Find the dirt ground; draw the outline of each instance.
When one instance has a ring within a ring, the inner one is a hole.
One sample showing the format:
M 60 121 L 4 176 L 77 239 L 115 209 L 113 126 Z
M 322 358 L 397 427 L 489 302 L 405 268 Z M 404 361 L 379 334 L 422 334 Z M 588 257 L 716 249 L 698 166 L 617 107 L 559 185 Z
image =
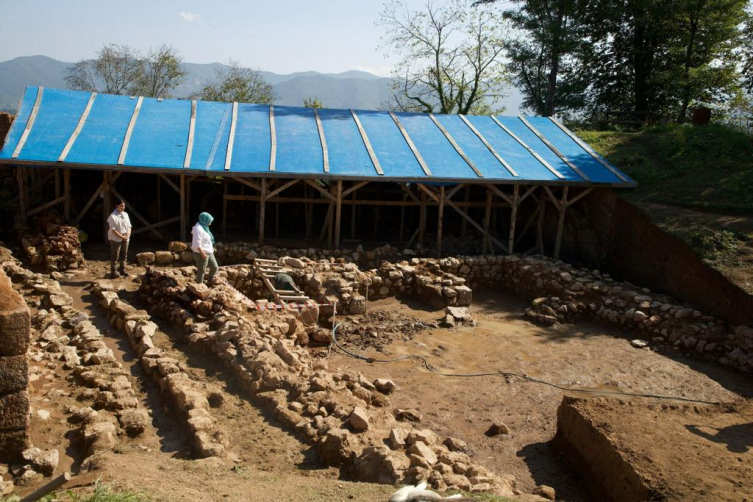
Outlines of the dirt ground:
M 502 292 L 475 291 L 472 310 L 479 325 L 449 329 L 434 327 L 444 312 L 431 310 L 421 304 L 390 299 L 369 303 L 367 316 L 341 317 L 344 344 L 349 350 L 382 360 L 408 355 L 424 355 L 437 370 L 448 373 L 507 372 L 523 373 L 561 385 L 592 389 L 608 394 L 618 391 L 680 396 L 703 400 L 728 402 L 753 394 L 749 376 L 697 360 L 631 347 L 628 338 L 612 328 L 588 323 L 543 329 L 523 319 L 524 301 Z M 166 335 L 155 337 L 155 344 L 186 364 L 192 377 L 219 391 L 222 402 L 211 411 L 230 441 L 231 459 L 190 460 L 188 436 L 153 384 L 144 375 L 122 333 L 112 329 L 94 299 L 83 287 L 92 279 L 105 276 L 107 263 L 90 259 L 87 273 L 60 282 L 74 300 L 74 307 L 88 312 L 132 377 L 132 383 L 143 405 L 152 412 L 152 428 L 139 438 L 126 441 L 105 459 L 102 478 L 122 487 L 138 489 L 160 500 L 386 500 L 395 488 L 340 479 L 338 470 L 321 466 L 310 450 L 258 409 L 234 383 L 232 377 L 210 356 L 189 351 L 171 327 L 154 318 Z M 418 360 L 370 364 L 321 347 L 310 349 L 319 357 L 329 357 L 331 367 L 354 369 L 371 378 L 390 377 L 401 389 L 391 397 L 393 407 L 416 408 L 422 412 L 425 426 L 442 435 L 460 438 L 470 445 L 473 460 L 501 475 L 513 474 L 526 493 L 541 483 L 555 487 L 558 500 L 588 500 L 588 494 L 578 477 L 552 445 L 557 423 L 556 411 L 564 392 L 553 387 L 497 376 L 471 377 L 444 377 L 427 371 Z M 81 406 L 74 398 L 74 389 L 63 368 L 41 368 L 32 394 L 32 439 L 36 446 L 60 449 L 60 469 L 77 470 L 79 461 L 72 425 L 66 421 L 65 406 Z M 127 288 L 126 299 L 139 308 L 134 277 L 141 269 L 133 265 L 131 277 L 117 280 Z M 491 438 L 484 434 L 493 421 L 504 421 L 512 432 Z M 382 329 L 391 318 L 400 320 L 403 332 Z M 50 411 L 50 419 L 40 420 L 37 409 Z M 652 432 L 648 427 L 645 437 L 650 440 Z M 364 343 L 362 337 L 368 337 L 374 342 Z

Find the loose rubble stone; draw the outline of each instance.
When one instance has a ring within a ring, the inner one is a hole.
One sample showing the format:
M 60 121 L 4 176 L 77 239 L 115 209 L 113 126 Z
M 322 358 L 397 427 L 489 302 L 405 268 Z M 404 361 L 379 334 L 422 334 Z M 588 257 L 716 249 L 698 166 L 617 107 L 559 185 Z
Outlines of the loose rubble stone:
M 349 417 L 349 422 L 353 428 L 357 431 L 365 431 L 369 429 L 369 418 L 366 412 L 363 408 L 359 407 L 355 407 L 351 413 Z
M 486 434 L 490 436 L 505 435 L 510 434 L 510 430 L 508 426 L 501 422 L 495 422 L 488 429 Z

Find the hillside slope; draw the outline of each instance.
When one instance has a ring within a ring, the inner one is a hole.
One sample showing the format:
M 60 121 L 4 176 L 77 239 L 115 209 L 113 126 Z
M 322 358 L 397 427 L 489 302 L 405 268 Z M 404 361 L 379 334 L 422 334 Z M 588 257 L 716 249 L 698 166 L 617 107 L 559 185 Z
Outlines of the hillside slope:
M 637 205 L 661 228 L 682 238 L 710 265 L 720 271 L 734 283 L 753 295 L 753 138 L 737 131 L 720 125 L 698 127 L 673 125 L 650 128 L 637 132 L 599 131 L 579 131 L 578 135 L 639 183 L 637 189 L 620 190 L 620 195 Z

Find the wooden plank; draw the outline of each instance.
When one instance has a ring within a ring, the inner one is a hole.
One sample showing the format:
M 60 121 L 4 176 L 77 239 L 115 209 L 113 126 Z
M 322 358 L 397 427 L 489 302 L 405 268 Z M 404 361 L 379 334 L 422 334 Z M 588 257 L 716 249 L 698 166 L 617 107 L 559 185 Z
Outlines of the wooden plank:
M 166 174 L 159 173 L 159 177 L 163 179 L 170 187 L 178 193 L 180 193 L 180 189 L 178 185 L 177 185 L 168 178 Z
M 257 183 L 251 181 L 245 178 L 239 178 L 233 177 L 232 180 L 237 181 L 237 182 L 255 189 L 255 190 L 260 191 L 261 191 L 261 185 Z
M 270 136 L 271 145 L 269 165 L 269 171 L 275 171 L 276 167 L 276 154 L 277 146 L 276 133 L 274 111 L 274 105 L 269 105 L 269 114 Z
M 16 175 L 19 188 L 19 207 L 20 217 L 23 225 L 26 225 L 27 216 L 26 215 L 27 198 L 26 189 L 25 172 L 24 168 L 20 167 L 16 167 Z
M 439 203 L 438 212 L 437 235 L 437 257 L 439 258 L 441 255 L 443 232 L 443 220 L 444 206 L 445 202 L 452 203 L 448 199 L 446 202 L 445 193 L 445 187 L 440 185 Z
M 560 212 L 562 209 L 557 199 L 554 195 L 549 186 L 545 185 L 544 184 L 544 188 L 548 195 L 551 201 Z
M 432 191 L 422 184 L 420 183 L 415 184 L 426 194 L 436 202 L 439 204 L 440 202 L 440 198 Z
M 61 196 L 62 197 L 58 197 L 51 201 L 46 203 L 45 204 L 34 209 L 30 210 L 25 214 L 27 218 L 39 213 L 43 211 L 60 203 L 65 201 L 65 197 Z
M 462 183 L 460 183 L 454 187 L 447 193 L 446 197 L 447 199 L 451 199 L 458 191 L 466 185 Z
M 323 170 L 325 173 L 329 173 L 329 162 L 328 149 L 324 131 L 321 119 L 318 110 L 314 107 L 314 113 L 318 131 L 322 150 L 323 160 Z
M 544 255 L 543 230 L 543 224 L 545 216 L 546 204 L 546 200 L 542 197 L 539 202 L 539 207 L 540 211 L 537 226 L 537 247 L 540 254 Z
M 372 146 L 356 112 L 352 109 L 349 109 L 350 112 L 353 118 L 363 142 L 371 160 L 374 167 L 378 175 L 384 175 L 384 173 L 372 147 Z
M 572 205 L 582 198 L 589 194 L 593 189 L 594 188 L 587 188 L 575 197 L 569 201 L 567 203 L 567 207 L 568 207 Z
M 143 96 L 139 96 L 128 126 L 124 138 L 119 157 L 117 163 L 119 165 L 124 165 L 132 133 L 135 127 L 136 122 L 142 105 L 143 100 Z
M 71 200 L 70 183 L 70 169 L 66 168 L 63 172 L 64 196 L 65 200 L 64 205 L 64 216 L 66 221 L 70 221 Z
M 335 196 L 329 192 L 325 190 L 314 181 L 309 179 L 305 179 L 304 181 L 322 194 L 328 199 L 333 202 L 337 201 L 336 200 Z
M 525 234 L 539 213 L 540 209 L 539 205 L 529 218 L 522 231 L 518 235 L 515 240 L 515 244 L 518 244 Z
M 220 123 L 216 133 L 214 141 L 206 162 L 205 167 L 206 170 L 210 170 L 212 166 L 215 156 L 219 148 L 219 146 L 223 133 L 226 124 L 228 119 L 228 112 L 232 111 L 232 106 L 229 108 L 227 108 Z
M 112 187 L 111 183 L 115 180 L 110 178 L 110 171 L 103 171 L 103 181 L 105 188 L 103 194 L 103 204 L 102 219 L 104 242 L 107 243 L 109 239 L 108 230 L 109 232 L 107 220 L 112 209 L 111 204 L 111 191 Z
M 626 183 L 631 183 L 631 181 L 627 178 L 609 162 L 591 148 L 588 144 L 584 142 L 567 128 L 558 120 L 550 116 L 550 120 L 590 155 L 601 164 L 621 180 Z
M 531 187 L 519 198 L 518 204 L 520 204 L 530 195 L 539 187 L 535 185 Z
M 558 260 L 561 247 L 561 239 L 564 225 L 565 213 L 567 206 L 568 186 L 564 186 L 563 191 L 562 198 L 559 207 L 560 207 L 560 211 L 557 229 L 554 254 L 553 257 Z
M 329 223 L 332 217 L 333 209 L 333 204 L 328 202 L 328 210 L 326 214 L 324 223 L 319 237 L 318 242 L 321 243 L 324 238 L 329 227 Z
M 513 254 L 514 243 L 516 222 L 517 218 L 517 214 L 519 203 L 519 192 L 520 186 L 516 184 L 514 188 L 513 198 L 513 202 L 511 210 L 511 216 L 509 233 L 508 248 L 508 253 Z
M 75 224 L 79 224 L 81 220 L 103 191 L 107 185 L 103 181 L 98 188 L 97 188 L 75 220 Z
M 532 148 L 505 126 L 498 120 L 493 116 L 489 117 L 501 128 L 517 142 L 522 146 L 547 169 L 559 179 L 564 179 L 564 176 L 552 166 L 544 159 Z
M 426 205 L 426 193 L 422 190 L 420 191 L 421 201 L 419 219 L 419 233 L 417 245 L 423 249 L 424 235 L 425 237 L 426 219 L 427 214 Z
M 259 214 L 259 245 L 260 247 L 264 245 L 265 216 L 266 206 L 265 202 L 266 196 L 267 186 L 267 182 L 266 178 L 261 178 L 261 194 Z
M 185 168 L 189 168 L 191 163 L 195 132 L 195 127 L 197 111 L 197 100 L 191 100 L 191 113 L 189 125 L 189 131 L 183 167 Z
M 480 178 L 484 177 L 482 173 L 478 169 L 475 165 L 467 156 L 462 149 L 456 142 L 449 132 L 438 120 L 433 113 L 429 113 L 429 117 L 440 130 L 444 135 L 448 141 L 453 147 L 456 151 L 471 168 L 476 174 Z
M 338 180 L 336 183 L 336 200 L 335 219 L 334 242 L 334 247 L 339 249 L 340 239 L 341 218 L 342 212 L 342 202 L 343 196 L 342 185 L 342 181 Z
M 268 200 L 277 195 L 291 186 L 295 184 L 301 180 L 299 179 L 295 179 L 286 183 L 280 187 L 271 192 L 266 196 L 266 200 Z
M 395 123 L 399 129 L 410 149 L 414 155 L 420 165 L 426 176 L 432 177 L 432 173 L 426 164 L 423 158 L 405 129 L 394 112 L 390 111 L 389 113 Z
M 226 177 L 223 181 L 223 199 L 222 222 L 222 230 L 223 240 L 227 235 L 227 218 L 228 198 L 227 200 L 228 193 L 228 189 L 229 181 Z
M 507 248 L 504 244 L 494 237 L 489 233 L 484 233 L 484 228 L 475 221 L 469 216 L 464 213 L 453 201 L 447 199 L 446 203 L 455 210 L 482 234 L 486 234 L 489 241 L 497 245 L 501 249 L 506 252 Z
M 532 132 L 554 153 L 584 180 L 591 182 L 590 178 L 584 173 L 573 163 L 546 138 L 523 116 L 517 116 L 524 124 Z
M 231 123 L 227 147 L 224 168 L 225 171 L 229 171 L 231 166 L 234 142 L 236 129 L 238 104 L 237 102 L 233 102 L 232 107 L 232 114 Z
M 357 183 L 351 187 L 343 191 L 342 197 L 345 198 L 352 193 L 368 184 L 370 182 L 366 181 L 362 181 Z
M 145 226 L 133 231 L 131 235 L 134 235 L 148 231 L 152 231 L 153 229 L 168 225 L 177 222 L 181 220 L 180 215 L 175 217 Z
M 186 206 L 185 202 L 186 184 L 186 177 L 181 175 L 180 180 L 180 227 L 181 227 L 180 231 L 181 241 L 185 242 L 187 233 L 186 220 Z
M 491 190 L 501 198 L 507 202 L 511 207 L 513 204 L 512 198 L 511 200 L 508 195 L 501 191 L 497 186 L 493 185 L 488 185 L 488 188 Z
M 59 157 L 57 162 L 61 162 L 65 161 L 71 149 L 84 126 L 97 95 L 97 92 L 92 92 L 84 111 L 83 112 L 74 131 L 70 137 Z
M 488 239 L 490 223 L 491 213 L 491 204 L 493 196 L 492 192 L 488 189 L 486 192 L 486 202 L 485 215 L 483 223 L 484 233 L 483 231 L 482 246 L 482 253 L 486 254 L 490 247 Z M 493 255 L 493 246 L 491 249 Z M 465 219 L 462 221 L 465 223 Z
M 461 119 L 481 141 L 485 146 L 512 176 L 517 177 L 519 176 L 517 172 L 506 162 L 486 139 L 470 122 L 464 115 L 458 115 Z
M 37 95 L 30 115 L 28 119 L 21 137 L 12 154 L 11 157 L 13 159 L 17 158 L 20 154 L 26 142 L 34 124 L 37 114 L 41 104 L 44 89 L 41 85 L 38 89 Z

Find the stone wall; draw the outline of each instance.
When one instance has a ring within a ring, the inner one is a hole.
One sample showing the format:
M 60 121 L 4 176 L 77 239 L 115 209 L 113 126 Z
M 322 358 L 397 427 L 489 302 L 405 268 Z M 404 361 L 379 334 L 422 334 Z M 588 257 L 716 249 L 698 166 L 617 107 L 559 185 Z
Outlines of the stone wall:
M 425 481 L 438 490 L 452 488 L 475 492 L 490 492 L 509 497 L 520 494 L 511 476 L 497 476 L 472 462 L 462 441 L 452 438 L 440 438 L 435 432 L 421 427 L 421 413 L 417 410 L 395 409 L 391 408 L 389 394 L 400 391 L 389 379 L 369 380 L 359 373 L 330 369 L 327 360 L 314 358 L 302 346 L 308 341 L 308 331 L 315 326 L 306 326 L 296 314 L 249 310 L 237 299 L 238 291 L 221 282 L 210 289 L 190 282 L 193 274 L 184 269 L 162 270 L 150 269 L 142 276 L 140 291 L 151 312 L 181 327 L 189 345 L 205 354 L 214 354 L 234 372 L 238 381 L 257 403 L 271 411 L 276 420 L 313 448 L 325 464 L 339 467 L 344 473 L 362 480 L 393 484 Z
M 563 239 L 562 256 L 571 261 L 583 263 L 590 267 L 610 271 L 613 275 L 666 293 L 737 324 L 753 324 L 753 296 L 731 282 L 720 272 L 710 267 L 682 240 L 662 230 L 651 222 L 651 217 L 620 197 L 612 190 L 601 189 L 596 191 L 568 210 Z
M 29 444 L 28 430 L 29 424 L 29 397 L 28 393 L 29 375 L 26 353 L 31 339 L 31 322 L 30 311 L 21 296 L 13 290 L 11 282 L 5 272 L 0 269 L 0 461 L 14 461 Z

